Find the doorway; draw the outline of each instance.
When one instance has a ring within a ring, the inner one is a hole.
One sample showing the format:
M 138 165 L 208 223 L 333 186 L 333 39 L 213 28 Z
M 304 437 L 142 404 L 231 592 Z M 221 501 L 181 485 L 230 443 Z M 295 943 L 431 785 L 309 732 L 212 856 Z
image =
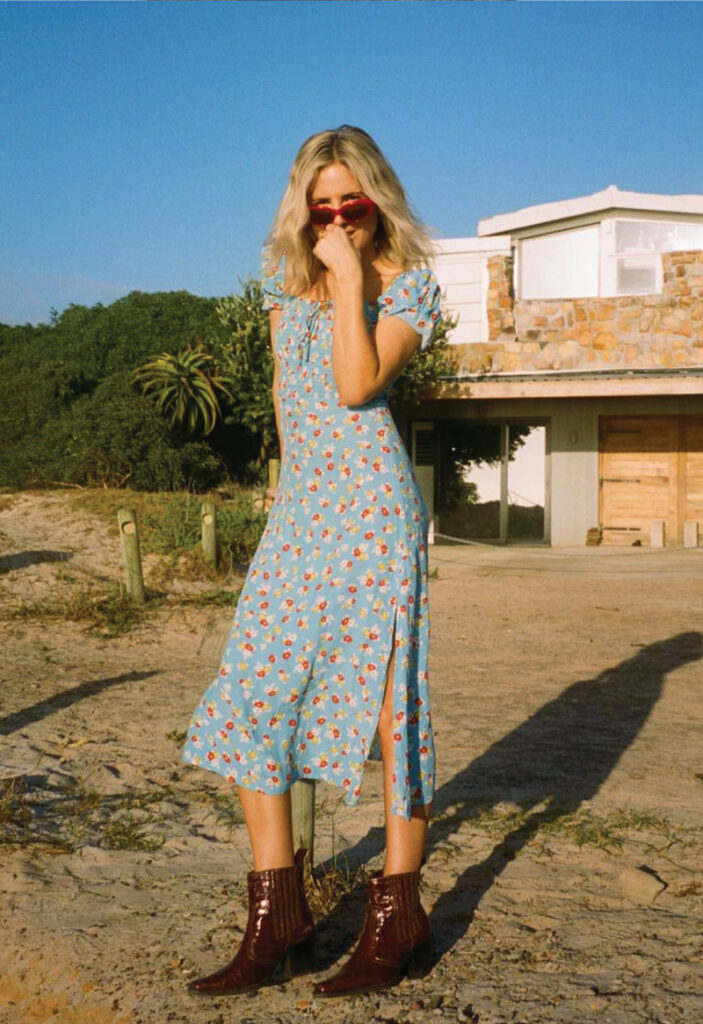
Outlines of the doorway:
M 470 541 L 500 544 L 544 544 L 549 542 L 549 456 L 547 423 L 509 421 L 495 422 L 449 419 L 435 422 L 437 473 L 435 482 L 434 529 L 435 543 Z

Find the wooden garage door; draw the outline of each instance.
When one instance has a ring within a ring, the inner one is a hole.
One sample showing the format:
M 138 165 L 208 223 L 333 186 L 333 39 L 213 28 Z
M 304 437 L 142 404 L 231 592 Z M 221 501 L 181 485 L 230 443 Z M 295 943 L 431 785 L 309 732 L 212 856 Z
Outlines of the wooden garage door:
M 682 500 L 684 507 L 684 520 L 698 521 L 700 534 L 703 541 L 703 416 L 686 416 L 681 418 L 681 436 L 682 440 L 681 449 L 682 453 L 681 458 L 683 473 L 685 484 Z
M 679 545 L 683 538 L 683 525 L 686 520 L 697 520 L 703 533 L 703 416 L 643 416 L 639 417 L 602 417 L 600 421 L 600 515 L 604 543 L 649 544 L 651 522 L 657 520 L 664 521 L 666 544 Z

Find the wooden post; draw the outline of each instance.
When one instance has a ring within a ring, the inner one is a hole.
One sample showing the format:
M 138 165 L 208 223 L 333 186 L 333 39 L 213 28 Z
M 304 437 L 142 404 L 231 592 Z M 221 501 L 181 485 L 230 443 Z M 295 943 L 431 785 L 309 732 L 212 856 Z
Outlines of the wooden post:
M 661 548 L 665 547 L 665 521 L 661 520 L 652 520 L 650 523 L 650 548 Z
M 314 856 L 315 796 L 316 786 L 314 780 L 302 780 L 296 781 L 291 788 L 292 826 L 294 850 L 301 848 L 306 849 L 310 867 L 312 867 Z M 268 470 L 269 476 L 268 485 L 269 489 L 276 489 L 278 485 L 280 472 L 280 459 L 268 459 Z
M 694 548 L 698 546 L 699 542 L 699 532 L 698 521 L 694 520 L 689 520 L 684 522 L 684 547 L 689 548 Z
M 280 460 L 276 459 L 268 459 L 268 488 L 275 490 L 278 485 L 280 470 Z M 265 495 L 264 498 L 264 509 L 267 513 L 274 504 L 274 500 Z
M 508 423 L 500 428 L 501 444 L 500 488 L 501 492 L 499 511 L 499 542 L 507 545 L 509 526 L 509 501 L 508 482 L 510 447 L 510 427 Z
M 291 790 L 292 818 L 294 849 L 304 848 L 308 853 L 311 866 L 314 858 L 315 789 L 315 782 L 311 780 L 299 780 L 292 785 Z
M 216 510 L 214 501 L 210 500 L 203 500 L 201 510 L 201 542 L 203 553 L 209 562 L 216 568 L 217 562 Z
M 126 586 L 129 597 L 137 603 L 141 604 L 145 603 L 145 593 L 136 518 L 136 512 L 131 509 L 119 509 L 118 514 L 118 521 L 119 525 L 124 567 L 126 576 Z

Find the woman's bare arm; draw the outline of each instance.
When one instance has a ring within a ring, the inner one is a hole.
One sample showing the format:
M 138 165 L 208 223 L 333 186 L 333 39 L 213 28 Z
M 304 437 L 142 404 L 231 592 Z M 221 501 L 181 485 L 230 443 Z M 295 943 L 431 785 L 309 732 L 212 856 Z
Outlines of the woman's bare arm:
M 392 316 L 381 319 L 374 332 L 369 330 L 364 313 L 363 296 L 363 272 L 360 255 L 341 227 L 332 224 L 317 242 L 314 252 L 332 273 L 334 285 L 335 318 L 333 340 L 333 373 L 341 401 L 346 405 L 360 405 L 375 397 L 399 375 L 420 344 L 420 335 L 402 320 Z
M 273 386 L 272 391 L 277 431 L 279 442 L 281 461 L 283 460 L 284 449 L 281 422 L 281 417 L 279 395 L 279 365 L 275 350 L 274 341 L 275 334 L 281 317 L 281 310 L 271 310 L 269 314 L 270 330 L 270 334 L 274 363 Z
M 361 293 L 345 284 L 337 284 L 335 288 L 335 318 L 333 342 L 333 370 L 340 398 L 345 405 L 361 405 L 375 397 L 400 374 L 420 344 L 420 335 L 401 319 L 392 316 L 383 318 L 371 333 L 365 318 Z

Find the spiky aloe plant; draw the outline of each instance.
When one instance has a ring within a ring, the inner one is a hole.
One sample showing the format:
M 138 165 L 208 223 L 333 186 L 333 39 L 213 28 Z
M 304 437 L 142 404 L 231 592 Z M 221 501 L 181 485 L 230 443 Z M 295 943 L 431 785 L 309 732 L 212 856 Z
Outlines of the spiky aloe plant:
M 201 347 L 194 349 L 190 346 L 176 354 L 164 353 L 153 358 L 135 370 L 132 376 L 133 382 L 141 388 L 143 394 L 151 394 L 162 414 L 169 419 L 171 425 L 180 428 L 189 437 L 206 436 L 212 433 L 221 414 L 220 395 L 232 400 L 232 395 L 224 379 L 216 373 L 214 357 L 203 351 Z

